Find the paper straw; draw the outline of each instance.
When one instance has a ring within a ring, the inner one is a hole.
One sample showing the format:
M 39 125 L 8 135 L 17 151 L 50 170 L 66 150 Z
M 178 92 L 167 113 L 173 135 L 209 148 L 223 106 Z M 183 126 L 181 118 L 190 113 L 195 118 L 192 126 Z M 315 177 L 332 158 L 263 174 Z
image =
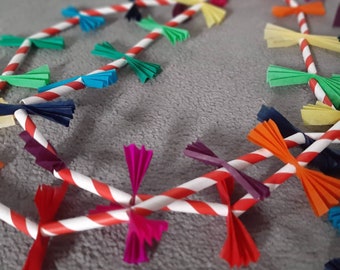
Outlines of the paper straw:
M 34 239 L 36 239 L 36 237 L 38 233 L 38 224 L 26 218 L 4 205 L 0 203 L 0 219 L 13 227 Z
M 300 166 L 305 166 L 313 159 L 331 143 L 334 139 L 339 138 L 340 134 L 340 120 L 331 128 L 319 139 L 307 148 L 299 155 L 296 158 Z M 288 164 L 284 166 L 274 174 L 262 182 L 270 188 L 270 192 L 274 190 L 296 173 L 296 168 L 292 164 Z M 234 213 L 238 216 L 242 214 L 259 201 L 255 199 L 249 194 L 247 194 L 235 203 L 232 207 Z
M 299 41 L 300 48 L 306 68 L 308 73 L 317 74 L 317 71 L 315 63 L 309 47 L 308 41 L 302 37 Z M 331 101 L 325 93 L 318 82 L 313 77 L 308 83 L 311 89 L 317 100 L 322 102 L 334 108 L 335 108 Z M 308 26 L 305 15 L 302 11 L 297 14 L 297 19 L 301 34 L 310 34 Z M 290 7 L 298 7 L 298 3 L 294 0 L 284 0 Z
M 17 69 L 23 62 L 28 54 L 30 49 L 32 45 L 28 38 L 32 38 L 36 39 L 49 37 L 60 33 L 78 24 L 79 22 L 79 17 L 77 16 L 54 25 L 30 36 L 26 39 L 23 42 L 19 47 L 12 58 L 9 62 L 4 70 L 3 69 L 2 75 L 10 75 L 14 74 Z M 115 5 L 80 11 L 80 14 L 84 15 L 95 16 L 101 16 L 115 14 L 115 13 L 128 11 L 133 4 L 133 2 L 123 4 Z M 169 0 L 135 0 L 135 4 L 141 7 L 154 6 L 160 6 L 173 4 L 176 2 Z M 0 91 L 4 89 L 7 85 L 7 82 L 0 80 Z
M 14 115 L 17 120 L 23 129 L 29 133 L 31 137 L 32 137 L 48 150 L 53 153 L 56 154 L 56 153 L 52 145 L 46 140 L 42 134 L 37 128 L 35 124 L 31 118 L 29 116 L 25 110 L 21 109 L 20 109 L 16 111 L 15 111 Z
M 223 181 L 229 175 L 226 169 L 221 168 L 199 177 L 151 198 L 136 205 L 130 208 L 143 215 L 148 215 L 179 199 L 182 199 L 190 195 L 200 191 L 215 184 L 219 181 Z M 128 221 L 129 217 L 127 213 L 128 209 L 122 209 L 124 210 L 108 211 L 103 213 L 67 219 L 49 223 L 42 226 L 42 232 L 44 235 L 51 236 L 92 229 Z M 301 166 L 305 166 L 331 143 L 333 139 L 340 137 L 340 120 L 318 140 L 311 145 L 296 158 Z M 272 176 L 263 182 L 272 190 L 276 188 L 294 174 L 295 168 L 292 164 L 287 164 Z M 236 215 L 240 215 L 252 206 L 258 201 L 248 194 L 233 205 L 233 211 Z
M 85 88 L 85 86 L 80 78 L 72 82 L 54 88 L 49 90 L 21 100 L 25 104 L 29 104 L 40 103 L 50 101 L 65 95 L 72 92 L 80 90 Z M 161 29 L 155 29 L 148 34 L 140 41 L 134 46 L 128 50 L 125 54 L 129 56 L 134 57 L 145 49 L 161 36 Z M 174 27 L 182 23 L 195 14 L 201 9 L 202 3 L 190 7 L 182 13 L 172 19 L 165 24 L 168 26 Z M 118 69 L 124 67 L 128 62 L 123 58 L 121 58 L 87 74 L 94 74 L 113 69 Z

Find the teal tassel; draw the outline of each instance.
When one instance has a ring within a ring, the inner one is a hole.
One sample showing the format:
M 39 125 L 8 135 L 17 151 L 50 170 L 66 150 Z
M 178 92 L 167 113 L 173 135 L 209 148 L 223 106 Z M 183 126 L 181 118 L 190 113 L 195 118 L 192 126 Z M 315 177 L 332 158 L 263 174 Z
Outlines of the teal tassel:
M 117 81 L 117 77 L 116 70 L 114 69 L 106 71 L 105 71 L 98 73 L 81 76 L 81 78 L 86 87 L 99 88 L 103 88 L 108 86 L 116 82 Z
M 32 43 L 35 47 L 40 48 L 52 49 L 59 50 L 63 49 L 65 45 L 64 42 L 64 38 L 59 36 L 57 37 L 49 37 L 37 39 L 32 38 L 28 38 Z M 1 35 L 0 38 L 0 46 L 11 46 L 18 47 L 22 44 L 25 39 L 26 38 L 16 36 L 8 35 Z
M 133 70 L 138 77 L 141 82 L 144 83 L 149 79 L 155 78 L 161 71 L 161 66 L 157 64 L 142 61 L 129 56 L 122 53 L 116 50 L 111 44 L 107 42 L 103 42 L 102 44 L 96 44 L 93 51 L 91 53 L 95 55 L 112 59 L 116 59 L 125 58 L 128 64 Z
M 137 23 L 140 27 L 147 30 L 152 31 L 158 28 L 161 29 L 163 35 L 169 40 L 172 45 L 176 45 L 176 42 L 181 42 L 189 38 L 189 32 L 186 30 L 178 28 L 171 27 L 163 25 L 160 24 L 153 20 L 154 19 L 150 16 L 147 18 L 145 18 L 138 22 Z
M 39 67 L 24 74 L 12 75 L 0 75 L 0 79 L 7 82 L 8 83 L 13 86 L 23 87 L 34 88 L 38 88 L 44 86 L 48 84 L 50 80 L 50 71 L 48 66 L 46 65 L 42 65 L 44 66 Z

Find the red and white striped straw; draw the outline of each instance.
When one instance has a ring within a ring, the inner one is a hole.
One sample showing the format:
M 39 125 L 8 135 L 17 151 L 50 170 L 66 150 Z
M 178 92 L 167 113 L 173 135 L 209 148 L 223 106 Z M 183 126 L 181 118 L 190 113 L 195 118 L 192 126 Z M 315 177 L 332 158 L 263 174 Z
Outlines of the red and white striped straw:
M 130 194 L 120 190 L 96 179 L 84 175 L 75 171 L 66 168 L 58 171 L 53 171 L 53 173 L 56 178 L 78 187 L 124 207 L 129 207 L 132 196 Z M 189 200 L 179 200 L 162 209 L 163 211 L 172 211 L 199 214 L 212 215 L 218 215 L 225 216 L 227 213 L 227 209 L 225 205 L 217 203 Z M 25 110 L 20 109 L 15 112 L 15 116 L 22 128 L 27 132 L 46 148 L 55 153 L 54 149 L 50 143 L 41 134 L 32 120 L 27 114 Z M 242 156 L 237 159 L 230 161 L 229 164 L 237 169 L 241 170 L 266 159 L 272 156 L 272 153 L 267 150 L 262 148 Z M 286 138 L 285 141 L 288 147 L 294 147 L 305 142 L 305 138 L 302 133 L 297 133 Z M 136 200 L 136 204 L 152 197 L 152 195 L 147 195 L 137 195 Z M 316 134 L 308 134 L 317 139 L 324 134 L 322 133 L 318 133 Z
M 19 47 L 3 71 L 2 75 L 13 75 L 20 65 L 21 65 L 28 54 L 30 49 L 32 45 L 28 38 L 39 39 L 49 37 L 60 33 L 78 24 L 79 22 L 79 15 L 54 25 L 30 36 L 26 39 L 23 42 Z M 102 16 L 114 14 L 119 12 L 123 12 L 128 11 L 133 4 L 133 2 L 123 4 L 115 5 L 80 11 L 80 14 L 84 15 L 93 16 Z M 154 6 L 162 6 L 174 4 L 175 2 L 171 0 L 136 0 L 135 4 L 141 7 Z M 5 89 L 7 82 L 0 80 L 0 91 Z
M 46 140 L 42 134 L 37 128 L 35 124 L 26 111 L 22 109 L 19 109 L 15 111 L 14 115 L 17 120 L 23 129 L 29 133 L 31 137 L 32 137 L 44 147 L 51 152 L 55 154 L 57 154 L 56 153 L 52 145 Z
M 206 174 L 201 177 L 194 179 L 183 184 L 151 198 L 136 205 L 130 208 L 143 215 L 148 215 L 170 204 L 179 199 L 182 199 L 213 185 L 229 176 L 227 169 L 221 168 Z M 108 211 L 103 213 L 67 219 L 49 223 L 42 226 L 42 233 L 47 236 L 52 236 L 92 229 L 128 221 L 129 217 L 127 213 L 128 209 L 122 209 L 124 210 Z M 297 157 L 300 165 L 304 166 L 314 158 L 329 145 L 332 141 L 340 136 L 340 120 L 318 140 L 311 145 Z M 264 182 L 271 190 L 275 189 L 286 180 L 295 173 L 295 167 L 290 164 L 288 164 Z M 237 215 L 241 214 L 257 202 L 251 195 L 247 195 L 234 204 L 232 210 Z
M 299 41 L 299 44 L 303 59 L 308 73 L 317 74 L 317 71 L 315 63 L 309 47 L 308 41 L 302 37 Z M 335 108 L 331 101 L 325 93 L 318 82 L 313 78 L 309 80 L 309 85 L 311 89 L 317 100 L 322 102 L 334 108 Z M 310 34 L 309 29 L 305 15 L 302 11 L 297 14 L 297 19 L 301 34 Z M 294 0 L 284 0 L 288 5 L 292 7 L 297 7 L 298 3 Z
M 34 222 L 12 210 L 6 206 L 0 203 L 0 219 L 18 230 L 34 239 L 36 239 L 36 237 L 38 233 L 38 226 L 39 225 Z
M 83 83 L 80 78 L 72 82 L 56 87 L 45 92 L 39 93 L 33 96 L 26 98 L 20 101 L 25 104 L 32 104 L 45 102 L 50 101 L 65 95 L 69 93 L 83 89 L 87 86 Z M 125 53 L 133 58 L 144 50 L 157 39 L 161 36 L 161 29 L 155 29 L 148 34 L 140 41 Z M 168 26 L 174 27 L 182 23 L 195 14 L 201 9 L 202 3 L 190 7 L 182 13 L 172 19 L 165 24 Z M 106 65 L 88 74 L 93 74 L 98 73 L 109 70 L 122 68 L 128 63 L 123 57 Z
M 312 160 L 322 151 L 335 139 L 340 138 L 340 120 L 331 128 L 319 139 L 307 148 L 296 158 L 300 166 L 305 166 Z M 272 191 L 277 188 L 292 176 L 296 173 L 296 167 L 291 164 L 287 164 L 263 182 Z M 238 216 L 242 214 L 259 201 L 255 199 L 249 194 L 247 194 L 235 203 L 232 207 L 233 212 Z

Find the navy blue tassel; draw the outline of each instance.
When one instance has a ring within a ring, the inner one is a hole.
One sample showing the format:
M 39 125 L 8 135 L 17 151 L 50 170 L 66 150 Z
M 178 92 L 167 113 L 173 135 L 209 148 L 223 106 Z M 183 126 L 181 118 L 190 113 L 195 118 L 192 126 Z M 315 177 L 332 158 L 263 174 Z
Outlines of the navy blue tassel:
M 324 270 L 340 270 L 340 258 L 335 258 L 331 260 L 324 265 L 325 266 Z
M 9 115 L 14 114 L 15 110 L 21 109 L 25 110 L 28 114 L 39 115 L 47 119 L 58 123 L 68 127 L 71 119 L 73 119 L 73 114 L 75 110 L 75 106 L 73 100 L 68 100 L 66 101 L 62 101 L 50 102 L 28 105 L 20 104 L 16 105 L 6 104 L 0 104 L 0 115 Z
M 272 107 L 268 107 L 263 104 L 260 110 L 257 115 L 258 120 L 262 122 L 271 119 L 275 122 L 279 129 L 283 137 L 287 137 L 292 135 L 298 132 L 302 132 L 291 124 L 288 120 Z M 312 160 L 311 165 L 316 167 L 326 174 L 332 174 L 340 171 L 340 153 L 337 151 L 329 149 L 331 148 L 327 148 L 320 153 L 317 157 Z M 305 149 L 312 144 L 315 140 L 304 134 L 306 143 L 299 146 L 303 149 Z
M 139 10 L 138 6 L 135 4 L 133 4 L 126 14 L 125 17 L 126 19 L 127 17 L 128 21 L 131 21 L 133 18 L 133 20 L 140 21 L 142 19 L 142 15 Z

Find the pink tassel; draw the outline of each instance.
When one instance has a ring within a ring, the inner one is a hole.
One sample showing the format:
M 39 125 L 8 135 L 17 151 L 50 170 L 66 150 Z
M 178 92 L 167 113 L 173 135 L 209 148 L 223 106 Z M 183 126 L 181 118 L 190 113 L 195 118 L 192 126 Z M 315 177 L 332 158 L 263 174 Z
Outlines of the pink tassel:
M 134 201 L 140 185 L 152 159 L 153 151 L 151 150 L 146 150 L 143 145 L 139 150 L 134 143 L 128 146 L 124 146 L 125 157 L 129 172 L 132 190 L 132 194 L 133 196 L 131 204 L 134 205 Z
M 129 215 L 130 219 L 128 231 L 126 241 L 126 246 L 124 254 L 124 261 L 128 263 L 135 264 L 149 261 L 146 250 L 146 244 L 151 247 L 155 241 L 160 242 L 163 232 L 168 231 L 168 222 L 164 221 L 149 220 L 131 210 Z

